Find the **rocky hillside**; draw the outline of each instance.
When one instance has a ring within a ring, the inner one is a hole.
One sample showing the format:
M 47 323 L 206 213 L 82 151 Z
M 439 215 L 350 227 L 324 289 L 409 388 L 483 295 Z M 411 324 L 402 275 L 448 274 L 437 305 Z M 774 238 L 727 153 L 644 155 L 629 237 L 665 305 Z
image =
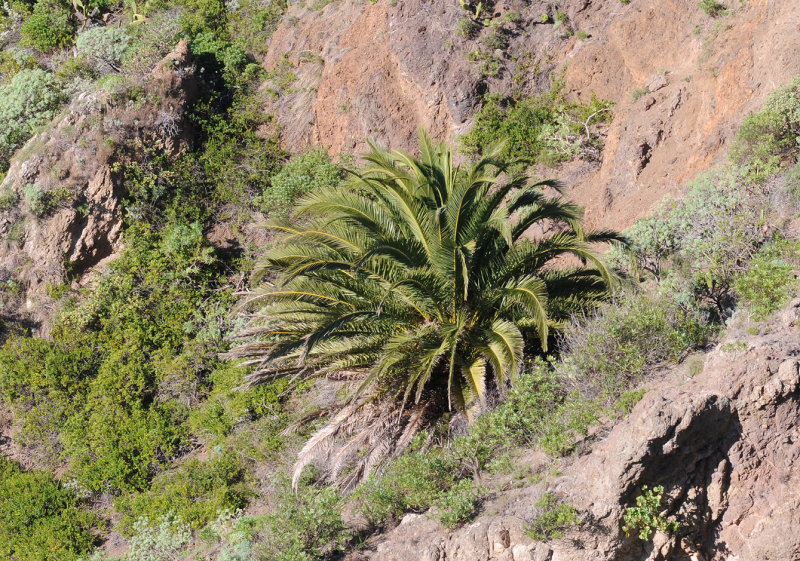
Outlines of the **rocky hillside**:
M 15 561 L 347 561 L 794 560 L 800 558 L 798 475 L 800 448 L 800 17 L 795 0 L 228 0 L 17 0 L 0 6 L 0 310 L 0 558 Z
M 584 455 L 552 464 L 545 455 L 532 455 L 523 459 L 534 474 L 561 473 L 545 482 L 497 492 L 481 509 L 488 514 L 450 534 L 433 518 L 410 513 L 364 558 L 385 561 L 503 560 L 530 561 L 596 559 L 601 560 L 720 560 L 795 559 L 800 553 L 800 542 L 794 529 L 798 527 L 797 464 L 800 453 L 800 379 L 796 330 L 800 316 L 800 299 L 796 299 L 773 320 L 754 329 L 735 323 L 713 351 L 694 358 L 702 364 L 702 372 L 690 372 L 687 367 L 665 369 L 644 386 L 648 391 L 624 421 L 613 426 L 599 427 L 590 438 Z M 669 489 L 662 498 L 661 513 L 682 520 L 678 535 L 657 531 L 651 542 L 643 542 L 635 535 L 626 536 L 622 529 L 623 515 L 645 484 Z M 544 510 L 540 498 L 549 493 L 575 506 L 580 515 L 579 522 L 560 539 L 535 541 L 525 531 L 526 525 Z

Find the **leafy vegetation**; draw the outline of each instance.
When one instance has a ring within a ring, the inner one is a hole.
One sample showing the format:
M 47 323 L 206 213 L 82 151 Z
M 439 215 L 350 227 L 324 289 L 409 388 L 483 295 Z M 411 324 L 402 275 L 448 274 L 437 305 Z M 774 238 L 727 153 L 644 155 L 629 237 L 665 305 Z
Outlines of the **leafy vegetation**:
M 27 141 L 36 129 L 49 121 L 55 116 L 65 99 L 53 74 L 40 69 L 22 69 L 15 74 L 7 84 L 0 84 L 0 122 L 5 123 L 0 133 L 0 171 L 6 171 L 10 158 L 14 151 Z
M 461 138 L 461 149 L 464 153 L 472 155 L 482 154 L 484 150 L 501 140 L 507 140 L 501 156 L 506 162 L 542 163 L 548 165 L 553 165 L 578 156 L 595 157 L 602 147 L 602 141 L 595 132 L 597 124 L 610 121 L 612 104 L 593 97 L 588 104 L 569 103 L 562 93 L 563 83 L 556 81 L 548 92 L 540 96 L 533 96 L 517 99 L 504 100 L 496 96 L 488 96 L 479 112 L 475 116 L 473 128 Z
M 747 269 L 740 274 L 734 282 L 733 289 L 757 321 L 766 319 L 771 315 L 785 306 L 797 290 L 798 284 L 795 272 L 800 264 L 800 242 L 779 239 L 764 245 L 748 264 Z
M 261 309 L 250 331 L 258 339 L 239 348 L 235 355 L 248 357 L 257 367 L 251 379 L 258 381 L 294 374 L 300 379 L 343 370 L 356 371 L 362 379 L 354 400 L 308 443 L 306 452 L 321 448 L 319 440 L 330 438 L 359 418 L 373 428 L 365 455 L 359 455 L 354 480 L 381 461 L 386 447 L 374 447 L 377 438 L 407 442 L 421 421 L 428 407 L 455 409 L 471 417 L 485 405 L 489 383 L 502 387 L 516 379 L 526 344 L 546 350 L 552 324 L 605 297 L 613 276 L 592 248 L 593 243 L 617 239 L 612 232 L 585 233 L 580 227 L 581 209 L 571 203 L 544 195 L 543 186 L 559 187 L 553 182 L 531 184 L 523 175 L 501 184 L 498 175 L 504 168 L 497 149 L 467 169 L 454 168 L 449 149 L 421 135 L 422 159 L 374 147 L 365 159 L 370 163 L 349 183 L 312 192 L 298 207 L 298 213 L 313 218 L 308 227 L 276 226 L 290 236 L 270 251 L 257 274 L 280 276 L 257 291 L 250 301 Z M 385 426 L 386 410 L 376 411 L 372 395 L 400 412 L 410 402 L 401 425 Z M 546 219 L 562 226 L 555 233 L 535 241 L 525 240 L 523 234 Z M 568 254 L 589 263 L 579 268 L 549 268 L 545 265 Z M 336 462 L 348 463 L 343 455 Z
M 530 537 L 538 541 L 557 539 L 563 537 L 563 532 L 566 528 L 576 525 L 579 519 L 575 508 L 567 503 L 559 502 L 555 496 L 549 493 L 545 493 L 537 502 L 535 506 L 540 509 L 536 517 L 526 528 L 526 534 Z
M 37 0 L 33 8 L 33 12 L 25 21 L 19 30 L 23 40 L 19 43 L 23 46 L 31 46 L 42 52 L 48 52 L 69 45 L 72 41 L 75 30 L 75 24 L 67 3 L 60 0 Z
M 54 480 L 51 474 L 41 471 L 25 472 L 16 463 L 0 456 L 0 538 L 0 558 L 24 561 L 74 561 L 81 555 L 90 551 L 96 539 L 91 531 L 96 522 L 96 516 L 81 507 L 75 495 Z
M 649 489 L 646 484 L 642 488 L 642 494 L 636 497 L 636 506 L 627 507 L 623 517 L 624 524 L 622 529 L 628 535 L 634 534 L 644 541 L 648 541 L 656 529 L 665 532 L 676 532 L 679 528 L 678 522 L 669 520 L 662 515 L 662 499 L 665 487 L 659 485 Z
M 800 136 L 800 76 L 786 86 L 774 92 L 765 100 L 763 110 L 747 116 L 743 122 L 735 142 L 731 147 L 730 158 L 736 164 L 745 167 L 747 179 L 761 183 L 769 176 L 779 171 L 785 162 L 797 163 L 798 159 L 797 140 Z

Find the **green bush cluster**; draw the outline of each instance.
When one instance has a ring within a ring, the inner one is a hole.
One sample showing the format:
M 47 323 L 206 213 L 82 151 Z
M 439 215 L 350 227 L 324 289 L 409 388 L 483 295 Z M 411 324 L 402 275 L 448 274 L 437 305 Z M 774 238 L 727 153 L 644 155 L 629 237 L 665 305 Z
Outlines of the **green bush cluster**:
M 214 199 L 223 204 L 232 204 L 245 209 L 269 188 L 269 177 L 278 171 L 286 156 L 271 115 L 264 113 L 261 101 L 257 95 L 240 97 L 226 111 L 205 115 L 201 122 L 207 134 L 207 138 L 200 160 L 208 180 L 215 190 Z
M 590 386 L 606 398 L 614 398 L 625 389 L 641 381 L 648 368 L 665 361 L 677 362 L 691 350 L 704 345 L 715 331 L 706 314 L 698 310 L 684 307 L 669 294 L 638 294 L 620 297 L 617 302 L 603 307 L 593 316 L 572 322 L 564 332 L 562 343 L 563 361 L 557 368 L 565 378 L 580 386 Z
M 96 539 L 92 532 L 98 524 L 97 517 L 81 507 L 75 495 L 66 489 L 49 474 L 41 471 L 25 472 L 13 461 L 0 456 L 0 558 L 18 561 L 74 561 L 81 555 L 90 551 Z
M 736 164 L 746 168 L 748 180 L 763 182 L 766 178 L 780 170 L 787 160 L 796 163 L 798 159 L 800 143 L 800 76 L 787 85 L 774 92 L 766 99 L 762 110 L 747 116 L 744 120 L 730 151 L 730 159 Z
M 216 256 L 205 241 L 199 226 L 170 226 L 160 235 L 143 226 L 128 230 L 128 249 L 114 263 L 111 273 L 98 281 L 91 297 L 85 295 L 82 303 L 65 310 L 53 331 L 53 341 L 15 337 L 8 340 L 0 352 L 0 392 L 18 415 L 24 439 L 32 443 L 51 443 L 50 456 L 67 458 L 73 476 L 89 490 L 145 490 L 154 472 L 177 453 L 188 437 L 187 412 L 205 381 L 205 373 L 218 359 L 208 353 L 209 343 L 198 340 L 208 327 L 204 311 L 225 293 L 209 298 L 218 274 Z
M 798 283 L 796 272 L 800 263 L 800 241 L 778 239 L 764 245 L 748 264 L 746 269 L 734 280 L 733 289 L 746 307 L 757 321 L 766 319 L 772 314 L 781 309 L 797 293 Z
M 3 124 L 0 134 L 0 172 L 7 169 L 11 155 L 29 139 L 37 128 L 47 123 L 56 115 L 64 100 L 59 84 L 53 74 L 40 69 L 23 69 L 16 73 L 8 83 L 0 85 L 0 120 Z
M 324 187 L 333 187 L 339 184 L 343 178 L 343 170 L 342 166 L 332 161 L 329 155 L 324 150 L 314 150 L 293 157 L 281 167 L 277 174 L 273 175 L 270 179 L 270 184 L 258 199 L 258 203 L 264 212 L 274 214 L 284 214 L 299 196 Z
M 732 283 L 758 249 L 772 235 L 766 225 L 770 216 L 769 199 L 765 191 L 741 188 L 746 182 L 747 169 L 736 166 L 730 166 L 702 175 L 691 183 L 688 193 L 680 200 L 666 200 L 651 218 L 637 222 L 626 234 L 631 243 L 627 251 L 633 272 L 646 272 L 663 282 L 673 283 L 671 289 L 676 295 L 708 305 L 716 317 L 727 317 L 736 301 Z
M 534 504 L 539 510 L 535 518 L 526 526 L 525 531 L 528 536 L 538 541 L 560 539 L 565 529 L 575 525 L 579 522 L 577 511 L 572 505 L 561 502 L 551 493 L 546 493 Z
M 38 0 L 33 8 L 33 13 L 25 20 L 20 30 L 21 38 L 20 45 L 25 46 L 31 46 L 42 52 L 48 52 L 68 46 L 72 42 L 75 31 L 75 22 L 69 5 L 65 2 L 58 0 Z
M 129 44 L 129 39 L 127 29 L 119 27 L 109 26 L 111 27 L 92 27 L 78 35 L 75 46 L 79 56 L 89 61 L 95 70 L 101 73 L 105 73 L 113 71 L 117 72 L 121 69 L 120 65 Z
M 158 474 L 147 491 L 118 498 L 115 508 L 123 515 L 119 527 L 121 532 L 128 533 L 135 529 L 135 522 L 142 518 L 157 520 L 164 516 L 175 514 L 192 527 L 198 529 L 216 517 L 218 512 L 225 510 L 235 511 L 246 506 L 252 493 L 245 480 L 246 471 L 242 461 L 233 450 L 225 450 L 206 461 L 194 459 L 184 462 L 176 469 Z
M 21 70 L 31 70 L 37 68 L 38 64 L 32 52 L 26 49 L 14 48 L 13 47 L 0 50 L 0 82 L 8 81 Z
M 679 528 L 679 523 L 675 521 L 670 521 L 661 514 L 662 508 L 662 499 L 665 487 L 659 485 L 649 489 L 646 484 L 642 488 L 642 494 L 636 497 L 636 506 L 628 507 L 623 516 L 623 530 L 627 536 L 634 534 L 644 541 L 648 541 L 655 530 L 675 533 Z
M 497 96 L 487 96 L 483 106 L 475 116 L 473 128 L 461 138 L 461 150 L 468 155 L 482 154 L 488 147 L 502 140 L 507 141 L 503 154 L 508 161 L 520 161 L 528 164 L 541 163 L 552 165 L 571 159 L 583 153 L 590 154 L 603 147 L 601 139 L 592 132 L 597 123 L 610 121 L 612 104 L 593 97 L 588 104 L 568 102 L 562 92 L 563 84 L 557 81 L 548 93 L 538 96 L 504 100 Z
M 249 532 L 255 542 L 254 553 L 256 558 L 278 561 L 318 561 L 338 551 L 348 542 L 351 536 L 341 517 L 342 497 L 335 488 L 301 484 L 294 493 L 284 483 L 275 504 L 275 513 L 261 517 L 245 518 L 239 524 L 244 527 L 249 526 Z

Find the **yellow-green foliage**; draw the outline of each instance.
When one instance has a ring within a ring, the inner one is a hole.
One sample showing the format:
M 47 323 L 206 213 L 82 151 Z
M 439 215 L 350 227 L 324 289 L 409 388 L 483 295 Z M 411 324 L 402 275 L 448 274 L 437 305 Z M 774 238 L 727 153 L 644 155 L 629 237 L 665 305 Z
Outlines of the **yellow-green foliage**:
M 500 141 L 507 142 L 502 156 L 509 161 L 522 161 L 529 164 L 540 163 L 551 165 L 573 158 L 583 153 L 602 147 L 601 139 L 591 132 L 597 123 L 610 121 L 612 104 L 593 97 L 588 104 L 572 103 L 567 101 L 562 92 L 563 84 L 557 81 L 548 93 L 538 96 L 531 96 L 520 99 L 503 99 L 497 96 L 487 97 L 482 108 L 475 116 L 473 128 L 461 138 L 461 151 L 471 155 L 482 154 L 489 146 Z
M 75 29 L 75 25 L 71 10 L 65 2 L 58 0 L 38 0 L 34 6 L 33 12 L 23 24 L 20 31 L 22 37 L 20 43 L 24 46 L 31 46 L 42 52 L 47 52 L 67 46 L 72 42 Z
M 789 84 L 771 94 L 765 102 L 762 110 L 746 117 L 731 149 L 730 156 L 732 161 L 747 168 L 749 180 L 761 181 L 780 170 L 785 159 L 797 163 L 800 143 L 800 76 Z
M 80 507 L 78 499 L 48 473 L 37 471 L 25 472 L 15 463 L 0 455 L 0 558 L 17 561 L 73 561 L 90 550 L 95 540 L 91 530 L 98 522 L 96 516 Z
M 777 240 L 764 245 L 734 282 L 734 290 L 756 320 L 764 320 L 784 306 L 797 291 L 798 283 L 795 272 L 800 264 L 800 241 Z

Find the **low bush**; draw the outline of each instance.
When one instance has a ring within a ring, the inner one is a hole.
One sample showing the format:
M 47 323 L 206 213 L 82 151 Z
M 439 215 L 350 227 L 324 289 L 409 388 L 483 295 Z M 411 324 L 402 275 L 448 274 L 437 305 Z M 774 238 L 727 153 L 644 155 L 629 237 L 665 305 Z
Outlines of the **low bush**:
M 156 521 L 152 521 L 146 518 L 139 519 L 133 525 L 132 534 L 128 543 L 128 552 L 117 558 L 111 558 L 101 551 L 97 551 L 85 561 L 175 561 L 184 557 L 187 551 L 187 546 L 191 543 L 192 535 L 190 527 L 179 518 L 173 515 L 165 515 Z
M 89 552 L 96 539 L 91 530 L 99 523 L 96 516 L 80 507 L 78 499 L 47 473 L 39 471 L 24 472 L 16 463 L 0 456 L 0 558 L 18 561 L 74 561 L 81 555 Z
M 534 504 L 539 510 L 536 516 L 525 529 L 526 534 L 533 539 L 540 541 L 559 539 L 563 536 L 564 530 L 577 524 L 579 520 L 576 509 L 572 506 L 566 503 L 559 502 L 553 494 L 546 493 Z
M 78 55 L 91 62 L 95 70 L 101 73 L 113 72 L 119 72 L 121 63 L 129 44 L 129 38 L 126 29 L 118 27 L 111 26 L 109 27 L 93 27 L 79 34 L 75 44 Z
M 569 103 L 562 94 L 562 82 L 556 82 L 548 93 L 516 100 L 504 100 L 495 96 L 487 97 L 482 107 L 475 117 L 473 128 L 461 138 L 461 150 L 468 155 L 479 155 L 489 146 L 504 139 L 507 143 L 503 155 L 510 161 L 522 160 L 529 164 L 542 163 L 549 165 L 571 159 L 581 154 L 594 154 L 602 148 L 601 138 L 594 133 L 596 123 L 611 121 L 611 104 L 593 97 L 588 104 Z
M 343 178 L 343 170 L 342 166 L 332 161 L 326 152 L 319 150 L 314 150 L 294 157 L 281 167 L 280 171 L 270 178 L 270 183 L 258 200 L 262 210 L 269 213 L 285 214 L 289 208 L 300 195 L 325 187 L 335 187 Z
M 437 510 L 437 517 L 444 526 L 451 530 L 472 519 L 476 512 L 479 502 L 487 490 L 477 485 L 472 479 L 462 479 L 438 497 L 436 504 Z
M 119 530 L 125 534 L 134 531 L 135 521 L 142 518 L 155 520 L 170 514 L 175 514 L 192 527 L 198 529 L 216 517 L 218 512 L 225 510 L 235 511 L 246 506 L 251 493 L 245 481 L 246 471 L 240 458 L 231 450 L 226 450 L 205 461 L 189 460 L 176 469 L 162 473 L 155 477 L 149 489 L 143 493 L 120 497 L 115 505 L 118 512 L 122 513 Z
M 341 517 L 342 498 L 336 489 L 329 487 L 318 488 L 311 485 L 301 484 L 295 494 L 284 484 L 275 504 L 275 513 L 257 518 L 243 519 L 240 525 L 249 525 L 254 544 L 255 558 L 279 561 L 317 561 L 328 557 L 333 553 L 340 551 L 344 545 L 350 539 L 350 535 Z
M 75 30 L 75 23 L 69 6 L 64 2 L 57 0 L 38 0 L 33 8 L 33 13 L 25 21 L 20 28 L 22 46 L 31 46 L 42 52 L 49 52 L 67 46 L 72 42 Z
M 798 139 L 800 139 L 800 76 L 789 84 L 771 94 L 765 101 L 762 110 L 747 116 L 744 120 L 730 151 L 730 159 L 736 164 L 746 168 L 748 180 L 762 183 L 766 178 L 780 170 L 785 161 L 796 163 L 798 159 Z
M 733 289 L 756 321 L 764 320 L 787 304 L 791 297 L 797 293 L 798 283 L 796 272 L 800 262 L 800 242 L 779 239 L 765 244 L 748 264 L 746 269 L 735 278 Z
M 690 351 L 705 344 L 714 331 L 706 315 L 699 311 L 683 307 L 668 294 L 651 296 L 639 294 L 620 297 L 617 302 L 603 307 L 594 316 L 573 321 L 564 332 L 562 342 L 564 362 L 556 367 L 562 376 L 578 386 L 595 392 L 607 399 L 613 399 L 632 384 L 640 382 L 648 368 L 665 361 L 678 361 Z
M 40 69 L 23 69 L 14 75 L 9 83 L 0 85 L 0 120 L 3 124 L 0 134 L 0 171 L 6 170 L 12 154 L 27 141 L 36 129 L 48 122 L 56 115 L 64 99 L 59 85 L 53 74 Z
M 687 298 L 708 306 L 717 318 L 727 318 L 736 302 L 732 288 L 733 280 L 771 234 L 766 226 L 770 211 L 768 194 L 765 190 L 741 188 L 746 182 L 747 168 L 730 166 L 700 176 L 691 183 L 689 190 L 682 200 L 666 199 L 652 217 L 638 222 L 625 233 L 630 243 L 625 253 L 631 260 L 629 264 L 634 274 L 649 273 L 662 282 L 671 276 L 676 299 L 684 292 Z
M 712 17 L 716 17 L 725 13 L 726 9 L 724 5 L 719 2 L 715 0 L 700 0 L 699 7 L 708 15 Z
M 648 541 L 656 529 L 665 532 L 676 532 L 679 528 L 678 522 L 668 520 L 661 514 L 662 508 L 661 502 L 664 490 L 664 486 L 656 486 L 649 490 L 647 485 L 642 487 L 642 494 L 636 498 L 636 506 L 627 507 L 623 517 L 623 530 L 627 536 L 634 534 L 641 540 Z
M 447 491 L 457 480 L 459 476 L 458 465 L 441 450 L 432 450 L 425 452 L 419 451 L 403 455 L 388 464 L 381 475 L 372 474 L 354 493 L 354 500 L 360 511 L 373 526 L 382 526 L 386 521 L 399 518 L 403 513 L 411 511 L 420 512 L 427 510 L 437 502 L 443 492 Z

